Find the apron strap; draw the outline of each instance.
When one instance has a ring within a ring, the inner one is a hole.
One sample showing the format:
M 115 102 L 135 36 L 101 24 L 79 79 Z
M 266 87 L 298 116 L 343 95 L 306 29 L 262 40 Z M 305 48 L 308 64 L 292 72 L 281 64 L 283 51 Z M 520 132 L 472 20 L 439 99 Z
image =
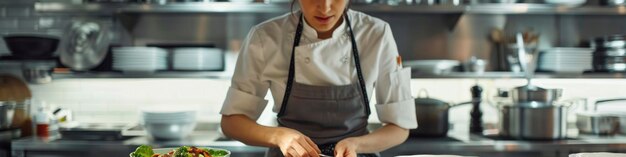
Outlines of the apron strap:
M 300 15 L 296 30 L 290 58 L 289 70 L 286 89 L 284 95 L 280 110 L 277 116 L 280 117 L 284 114 L 285 110 L 286 110 L 294 79 L 295 71 L 295 65 L 294 60 L 295 48 L 299 45 L 302 34 L 303 26 L 302 22 L 303 14 Z M 354 35 L 350 21 L 347 14 L 347 9 L 344 13 L 345 18 L 348 26 L 351 39 L 352 49 L 354 60 L 362 96 L 363 100 L 366 110 L 366 114 L 368 117 L 371 113 L 369 103 L 369 98 L 367 94 L 365 83 L 362 72 L 360 64 L 359 53 Z

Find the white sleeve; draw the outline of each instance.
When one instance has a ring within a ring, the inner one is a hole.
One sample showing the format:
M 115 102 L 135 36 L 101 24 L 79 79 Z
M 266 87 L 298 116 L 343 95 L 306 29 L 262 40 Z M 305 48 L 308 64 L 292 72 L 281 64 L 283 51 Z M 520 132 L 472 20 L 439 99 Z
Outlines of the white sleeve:
M 257 120 L 266 106 L 268 101 L 264 99 L 265 96 L 269 88 L 269 81 L 263 81 L 262 76 L 265 65 L 262 39 L 261 39 L 263 31 L 258 30 L 254 26 L 249 33 L 245 41 L 237 60 L 236 67 L 232 78 L 232 82 L 221 110 L 219 114 L 226 115 L 242 114 L 254 120 Z
M 392 123 L 406 129 L 412 129 L 417 128 L 417 124 L 414 101 L 411 95 L 410 87 L 411 72 L 410 68 L 406 68 L 402 69 L 400 65 L 396 62 L 399 56 L 395 41 L 389 25 L 385 23 L 384 32 L 381 41 L 379 42 L 380 54 L 379 76 L 376 82 L 376 99 L 377 101 L 376 108 L 380 121 L 384 123 Z

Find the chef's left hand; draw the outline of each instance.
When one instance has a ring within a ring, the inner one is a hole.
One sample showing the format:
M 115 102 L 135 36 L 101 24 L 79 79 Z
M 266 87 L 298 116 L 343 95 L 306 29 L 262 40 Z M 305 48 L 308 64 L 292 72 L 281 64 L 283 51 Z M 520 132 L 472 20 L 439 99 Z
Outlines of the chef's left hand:
M 357 141 L 356 140 L 358 139 L 352 138 L 347 138 L 338 142 L 335 147 L 335 157 L 356 157 L 357 155 L 356 151 L 358 147 Z

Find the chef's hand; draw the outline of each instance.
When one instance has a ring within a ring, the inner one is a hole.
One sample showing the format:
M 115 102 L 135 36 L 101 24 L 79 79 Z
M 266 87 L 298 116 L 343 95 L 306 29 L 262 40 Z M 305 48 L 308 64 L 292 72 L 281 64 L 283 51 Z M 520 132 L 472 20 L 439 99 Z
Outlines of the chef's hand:
M 319 153 L 321 152 L 317 146 L 310 138 L 296 130 L 291 129 L 289 128 L 282 127 L 278 128 L 277 137 L 278 146 L 285 157 L 319 157 Z
M 335 147 L 335 157 L 356 157 L 357 155 L 356 151 L 358 147 L 358 145 L 355 138 L 347 138 L 338 142 Z

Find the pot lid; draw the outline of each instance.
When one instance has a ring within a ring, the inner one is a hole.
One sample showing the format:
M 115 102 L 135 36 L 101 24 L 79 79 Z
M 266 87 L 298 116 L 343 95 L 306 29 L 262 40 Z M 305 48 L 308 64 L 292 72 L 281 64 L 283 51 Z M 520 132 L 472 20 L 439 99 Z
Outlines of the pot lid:
M 429 98 L 427 91 L 425 89 L 421 89 L 418 93 L 418 95 L 416 99 L 415 100 L 415 104 L 418 105 L 448 105 L 448 103 L 437 99 Z M 426 96 L 424 98 L 422 95 L 423 92 Z

